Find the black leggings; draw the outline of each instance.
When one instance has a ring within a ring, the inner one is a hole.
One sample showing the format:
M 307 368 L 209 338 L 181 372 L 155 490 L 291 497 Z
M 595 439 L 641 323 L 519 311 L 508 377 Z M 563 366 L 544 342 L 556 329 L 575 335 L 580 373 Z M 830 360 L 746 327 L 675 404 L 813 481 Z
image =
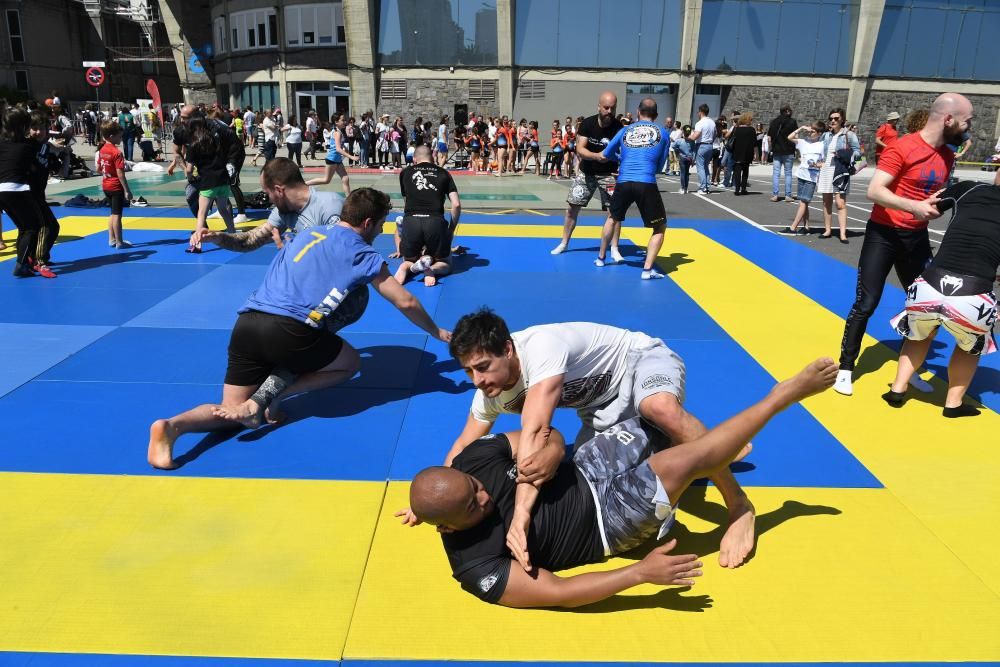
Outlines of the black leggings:
M 931 258 L 929 236 L 926 230 L 904 230 L 876 223 L 869 219 L 859 260 L 856 299 L 847 318 L 841 347 L 840 370 L 853 370 L 869 318 L 878 306 L 889 271 L 894 268 L 899 281 L 905 289 L 920 275 Z
M 44 196 L 38 197 L 36 194 L 36 203 L 41 214 L 41 223 L 38 233 L 38 237 L 36 249 L 36 258 L 39 264 L 44 265 L 48 264 L 51 258 L 51 250 L 57 239 L 60 231 L 60 226 L 50 207 L 46 202 Z
M 28 267 L 35 259 L 35 254 L 37 249 L 39 232 L 42 222 L 42 215 L 38 208 L 36 197 L 29 191 L 21 192 L 0 192 L 0 210 L 7 213 L 18 230 L 18 234 L 16 242 L 16 260 L 15 271 L 22 266 Z
M 736 192 L 746 192 L 749 172 L 749 163 L 745 162 L 733 162 L 733 184 Z
M 301 169 L 302 166 L 301 157 L 302 147 L 302 143 L 286 143 L 288 154 L 288 160 L 294 160 Z

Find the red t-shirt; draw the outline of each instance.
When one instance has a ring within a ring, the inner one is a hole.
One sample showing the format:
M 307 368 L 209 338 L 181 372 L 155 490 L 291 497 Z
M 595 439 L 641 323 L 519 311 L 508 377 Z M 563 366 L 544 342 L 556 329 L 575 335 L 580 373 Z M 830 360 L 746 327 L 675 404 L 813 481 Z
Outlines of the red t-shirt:
M 935 148 L 928 144 L 918 132 L 901 137 L 882 153 L 876 169 L 891 175 L 893 179 L 889 186 L 890 191 L 903 198 L 916 201 L 924 200 L 946 186 L 954 160 L 954 153 L 945 145 Z M 928 222 L 915 219 L 911 213 L 885 208 L 875 203 L 870 217 L 874 222 L 903 229 L 922 229 L 927 227 Z
M 102 176 L 102 189 L 106 191 L 124 191 L 123 184 L 117 176 L 117 169 L 125 170 L 125 161 L 122 152 L 113 144 L 109 142 L 105 142 L 99 151 L 96 163 L 97 169 Z
M 898 138 L 898 131 L 890 123 L 885 123 L 876 130 L 876 137 L 882 141 L 886 146 L 884 148 L 876 143 L 875 152 L 876 156 L 880 155 L 883 151 L 894 143 Z

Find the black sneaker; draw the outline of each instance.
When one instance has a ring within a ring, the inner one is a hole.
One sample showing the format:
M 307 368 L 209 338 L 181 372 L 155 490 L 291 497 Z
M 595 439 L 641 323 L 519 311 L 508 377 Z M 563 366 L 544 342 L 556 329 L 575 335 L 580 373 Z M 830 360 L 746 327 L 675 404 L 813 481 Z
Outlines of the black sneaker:
M 795 229 L 794 231 L 791 227 L 787 227 L 779 231 L 779 233 L 789 235 L 794 235 L 798 233 Z

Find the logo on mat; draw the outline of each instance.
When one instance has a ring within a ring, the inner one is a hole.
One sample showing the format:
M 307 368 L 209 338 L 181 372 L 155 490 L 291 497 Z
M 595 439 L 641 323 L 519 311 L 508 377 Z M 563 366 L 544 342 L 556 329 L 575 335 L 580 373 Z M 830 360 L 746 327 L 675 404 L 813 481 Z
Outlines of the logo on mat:
M 945 275 L 939 279 L 939 291 L 943 294 L 950 296 L 955 294 L 964 286 L 964 279 L 950 275 Z
M 498 575 L 494 574 L 491 574 L 479 580 L 478 584 L 482 592 L 488 592 L 496 583 L 498 579 Z
M 644 389 L 648 389 L 652 387 L 670 385 L 674 384 L 671 378 L 665 375 L 657 374 L 658 375 L 653 375 L 644 380 L 641 386 Z

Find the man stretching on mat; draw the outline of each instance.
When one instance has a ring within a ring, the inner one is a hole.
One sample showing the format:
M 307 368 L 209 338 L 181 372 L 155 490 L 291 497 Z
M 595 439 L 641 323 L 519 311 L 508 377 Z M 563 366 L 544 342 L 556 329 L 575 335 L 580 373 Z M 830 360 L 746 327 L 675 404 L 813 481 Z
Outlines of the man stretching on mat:
M 353 313 L 344 313 L 354 291 L 367 295 L 368 283 L 422 330 L 443 341 L 451 340 L 449 332 L 437 326 L 416 298 L 392 277 L 382 256 L 370 246 L 380 233 L 390 206 L 389 196 L 375 189 L 363 188 L 353 191 L 345 201 L 339 222 L 300 233 L 275 256 L 261 285 L 247 300 L 233 329 L 228 349 L 228 364 L 221 405 L 204 404 L 170 419 L 159 419 L 151 425 L 147 459 L 155 468 L 170 469 L 177 467 L 172 455 L 174 441 L 184 433 L 229 429 L 239 425 L 255 428 L 265 416 L 278 421 L 278 407 L 283 396 L 331 387 L 350 379 L 361 366 L 358 352 L 334 333 L 362 313 L 365 305 L 356 306 Z M 270 403 L 270 413 L 263 414 Z
M 636 585 L 692 586 L 703 565 L 695 554 L 671 555 L 676 539 L 655 548 L 641 561 L 611 570 L 561 577 L 552 572 L 589 563 L 628 551 L 655 536 L 661 539 L 671 526 L 678 501 L 692 481 L 726 468 L 747 442 L 777 413 L 801 400 L 831 387 L 838 369 L 831 358 L 817 360 L 790 379 L 776 385 L 761 401 L 694 439 L 668 448 L 664 435 L 636 416 L 602 433 L 578 448 L 572 461 L 561 461 L 551 480 L 539 489 L 516 479 L 531 438 L 525 431 L 482 437 L 463 450 L 448 467 L 429 467 L 416 475 L 410 487 L 411 508 L 417 519 L 438 526 L 455 577 L 465 590 L 486 601 L 512 607 L 575 607 L 601 601 Z M 563 438 L 551 429 L 545 446 L 555 460 L 562 458 Z
M 449 351 L 468 373 L 477 389 L 465 427 L 446 457 L 447 466 L 471 443 L 487 435 L 500 413 L 521 414 L 520 455 L 517 462 L 521 480 L 539 485 L 554 477 L 563 455 L 562 449 L 546 447 L 553 432 L 551 421 L 556 407 L 575 407 L 583 425 L 575 441 L 580 444 L 599 432 L 639 415 L 659 428 L 674 444 L 692 441 L 707 432 L 700 420 L 683 409 L 685 369 L 682 359 L 659 340 L 642 333 L 594 323 L 578 322 L 541 325 L 510 334 L 505 321 L 487 308 L 460 318 L 454 332 Z M 711 475 L 729 510 L 729 524 L 720 544 L 720 564 L 725 567 L 739 567 L 754 545 L 754 507 L 725 465 Z M 747 441 L 742 456 L 750 452 Z
M 226 234 L 205 229 L 196 230 L 192 238 L 193 245 L 205 240 L 229 250 L 247 252 L 261 247 L 273 239 L 280 249 L 283 245 L 282 234 L 287 234 L 288 240 L 297 233 L 313 227 L 333 224 L 339 221 L 344 199 L 341 195 L 332 192 L 320 191 L 305 184 L 301 171 L 295 163 L 286 158 L 274 158 L 263 167 L 260 177 L 262 187 L 275 207 L 265 222 L 249 231 Z

